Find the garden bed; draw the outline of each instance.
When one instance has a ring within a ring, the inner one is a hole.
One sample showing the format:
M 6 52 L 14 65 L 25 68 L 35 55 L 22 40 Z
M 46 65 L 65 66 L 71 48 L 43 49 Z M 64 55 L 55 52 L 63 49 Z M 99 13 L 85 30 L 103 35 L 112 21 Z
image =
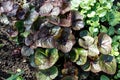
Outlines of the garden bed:
M 26 0 L 22 1 L 2 0 L 0 3 L 0 80 L 119 80 L 120 78 L 120 53 L 119 55 L 120 49 L 120 5 L 119 0 L 85 0 L 87 1 L 81 0 Z

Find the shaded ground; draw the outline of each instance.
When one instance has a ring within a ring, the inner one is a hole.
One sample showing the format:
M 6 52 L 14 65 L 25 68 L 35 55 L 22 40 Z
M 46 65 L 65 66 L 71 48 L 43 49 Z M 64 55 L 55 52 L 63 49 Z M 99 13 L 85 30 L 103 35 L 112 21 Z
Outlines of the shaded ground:
M 1 28 L 0 31 L 0 44 L 5 44 L 1 47 L 0 48 L 0 80 L 3 80 L 11 76 L 10 72 L 16 73 L 18 68 L 19 69 L 20 69 L 24 71 L 23 77 L 27 80 L 36 80 L 35 77 L 35 69 L 30 66 L 30 63 L 28 58 L 24 57 L 23 57 L 19 54 L 15 54 L 13 55 L 12 53 L 14 49 L 16 46 L 15 47 L 14 43 L 10 42 L 7 36 L 4 32 L 1 31 Z M 15 52 L 17 53 L 20 51 L 16 52 L 18 51 Z

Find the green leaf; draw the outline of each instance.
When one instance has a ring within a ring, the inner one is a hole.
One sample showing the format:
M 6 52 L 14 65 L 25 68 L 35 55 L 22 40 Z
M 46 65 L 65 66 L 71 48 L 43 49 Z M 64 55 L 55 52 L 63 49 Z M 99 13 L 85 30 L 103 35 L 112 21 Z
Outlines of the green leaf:
M 46 49 L 46 51 L 42 50 L 43 49 L 38 49 L 35 53 L 34 62 L 35 60 L 35 65 L 37 65 L 39 69 L 47 69 L 54 65 L 58 59 L 59 55 L 58 54 L 58 50 L 54 48 L 50 48 L 52 49 Z
M 88 51 L 84 49 L 80 48 L 78 48 L 74 51 L 79 54 L 79 57 L 76 62 L 77 65 L 84 65 L 86 63 L 87 59 L 87 55 Z
M 93 26 L 95 27 L 92 26 L 90 27 L 89 28 L 89 29 L 91 36 L 95 37 L 95 35 L 96 37 L 99 32 L 99 29 L 97 25 L 97 27 Z
M 6 79 L 7 80 L 16 80 L 16 78 L 18 78 L 22 73 L 23 75 L 24 71 L 20 71 L 22 72 L 17 73 Z
M 116 62 L 116 60 L 113 56 L 113 60 L 110 62 L 106 62 L 102 60 L 101 59 L 99 63 L 102 70 L 104 72 L 108 74 L 115 74 L 117 65 Z
M 36 73 L 36 76 L 37 80 L 53 80 L 56 76 L 57 78 L 58 72 L 58 71 L 57 67 L 54 66 L 50 68 L 45 70 L 40 70 L 40 71 Z
M 89 74 L 89 72 L 82 72 L 81 74 L 80 72 L 79 79 L 79 80 L 83 80 L 88 78 Z
M 116 58 L 118 64 L 120 64 L 120 56 L 119 54 Z M 117 66 L 120 67 L 120 65 Z
M 120 35 L 114 35 L 113 40 L 112 38 L 113 42 L 115 42 L 119 41 L 120 43 Z
M 90 71 L 91 69 L 91 65 L 89 61 L 87 61 L 83 66 L 82 64 L 81 69 L 85 71 Z
M 19 76 L 19 78 L 18 76 L 16 80 L 24 80 L 22 76 Z
M 53 80 L 51 79 L 45 75 L 41 72 L 37 72 L 39 73 L 36 73 L 36 76 L 37 80 Z
M 1 48 L 6 44 L 1 43 L 0 44 L 0 48 Z
M 34 55 L 31 55 L 30 58 L 30 64 L 32 67 L 36 67 L 34 59 Z
M 77 10 L 79 6 L 80 2 L 80 0 L 71 0 L 71 6 L 72 4 L 71 9 Z
M 107 11 L 107 10 L 102 7 L 100 8 L 98 8 L 97 11 L 97 15 L 100 17 L 104 17 L 106 15 Z
M 102 4 L 108 1 L 106 0 L 100 0 L 98 1 Z
M 101 75 L 100 80 L 110 80 L 107 76 L 103 75 Z
M 114 27 L 110 26 L 112 27 L 109 27 L 108 32 L 109 35 L 113 35 L 115 30 Z
M 99 22 L 99 17 L 96 15 L 90 19 L 92 22 Z
M 108 31 L 107 27 L 106 27 L 102 25 L 101 26 L 100 32 L 102 32 L 107 33 Z
M 111 26 L 114 26 L 120 23 L 120 17 L 119 19 L 120 15 L 120 12 L 116 11 L 113 11 L 113 10 L 109 12 L 108 13 L 106 16 L 106 17 L 108 21 Z
M 20 34 L 20 35 L 26 38 L 30 33 L 30 31 L 26 31 Z
M 108 1 L 102 5 L 104 8 L 108 10 L 112 8 L 113 4 L 113 2 Z
M 16 27 L 21 34 L 24 30 L 24 22 L 22 21 L 17 21 L 15 24 Z
M 13 41 L 17 44 L 20 44 L 19 39 L 18 41 L 18 36 L 14 37 L 12 37 L 9 39 Z
M 73 49 L 70 53 L 70 57 L 71 61 L 76 62 L 78 60 L 79 56 L 78 52 L 76 52 L 76 49 Z
M 112 47 L 114 51 L 118 51 L 119 43 L 120 42 L 113 42 L 112 45 Z
M 117 33 L 118 34 L 120 35 L 120 28 L 118 28 Z
M 102 22 L 108 21 L 106 19 L 106 18 L 107 17 L 103 17 L 99 20 Z
M 111 52 L 112 55 L 114 56 L 118 56 L 119 54 L 118 50 L 116 51 L 112 49 Z
M 87 49 L 89 48 L 89 45 L 90 47 L 93 43 L 94 42 L 94 38 L 93 38 L 90 36 L 83 36 L 81 40 L 81 37 L 78 41 L 79 45 L 84 48 Z
M 118 78 L 120 78 L 120 72 L 118 72 L 117 75 Z
M 95 11 L 92 11 L 86 15 L 89 17 L 94 17 L 96 13 Z
M 106 14 L 105 18 L 106 16 L 107 22 L 108 20 L 111 25 L 110 21 L 111 23 L 111 19 L 112 21 L 115 17 L 115 15 L 111 12 L 110 11 Z

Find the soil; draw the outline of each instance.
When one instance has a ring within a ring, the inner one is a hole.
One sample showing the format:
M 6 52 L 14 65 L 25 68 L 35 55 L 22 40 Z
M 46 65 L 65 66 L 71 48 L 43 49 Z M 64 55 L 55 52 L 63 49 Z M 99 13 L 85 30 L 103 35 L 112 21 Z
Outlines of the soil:
M 11 72 L 13 73 L 17 73 L 17 69 L 20 69 L 24 71 L 24 74 L 21 76 L 26 80 L 36 80 L 35 78 L 35 74 L 36 70 L 32 67 L 30 66 L 29 57 L 24 57 L 19 54 L 19 48 L 13 55 L 13 50 L 16 50 L 13 48 L 16 48 L 16 44 L 15 46 L 14 43 L 9 40 L 7 35 L 1 30 L 3 28 L 0 28 L 0 44 L 2 43 L 5 45 L 1 47 L 0 48 L 0 80 L 4 80 L 11 76 Z

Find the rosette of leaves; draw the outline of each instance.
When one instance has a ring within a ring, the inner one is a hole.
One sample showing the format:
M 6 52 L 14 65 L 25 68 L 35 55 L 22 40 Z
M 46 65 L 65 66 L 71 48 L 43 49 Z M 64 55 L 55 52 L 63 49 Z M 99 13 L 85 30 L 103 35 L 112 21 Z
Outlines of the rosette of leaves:
M 65 53 L 68 52 L 72 49 L 72 47 L 75 43 L 75 38 L 73 34 L 72 35 L 72 30 L 69 28 L 62 28 L 58 26 L 54 26 L 48 27 L 49 26 L 44 26 L 40 28 L 40 32 L 39 30 L 38 33 L 34 35 L 36 39 L 34 43 L 31 47 L 35 48 L 39 47 L 46 48 L 56 48 L 60 50 Z
M 49 48 L 55 48 L 55 41 L 54 36 L 58 35 L 59 31 L 60 33 L 61 28 L 58 26 L 53 26 L 47 27 L 49 26 L 44 26 L 39 28 L 41 29 L 35 34 L 34 35 L 35 41 L 33 45 L 35 47 Z
M 41 16 L 47 16 L 48 20 L 48 22 L 49 22 L 55 25 L 65 27 L 72 27 L 74 31 L 75 30 L 79 30 L 84 27 L 84 24 L 82 15 L 79 15 L 81 14 L 77 11 L 71 11 L 70 4 L 68 0 L 57 0 L 53 1 L 47 0 L 47 2 L 46 0 L 40 8 L 39 12 Z
M 32 62 L 33 64 L 34 62 L 35 67 L 39 67 L 37 68 L 44 70 L 42 69 L 47 69 L 53 66 L 57 61 L 59 57 L 58 52 L 58 50 L 54 48 L 50 48 L 52 49 L 46 49 L 45 51 L 42 49 L 37 49 L 37 52 L 36 50 L 34 58 Z
M 118 11 L 118 7 L 117 7 L 114 5 L 112 4 L 116 1 L 114 0 L 92 0 L 94 1 L 88 0 L 85 1 L 83 0 L 78 1 L 80 0 L 71 0 L 71 6 L 73 10 L 78 10 L 80 13 L 81 14 L 84 16 L 85 23 L 87 23 L 84 25 L 89 26 L 89 31 L 92 36 L 97 36 L 98 33 L 102 31 L 99 31 L 99 28 L 102 28 L 103 24 L 104 26 L 108 26 L 103 23 L 108 23 L 109 25 L 114 26 L 120 22 L 119 15 L 120 17 L 120 12 Z M 107 34 L 108 29 L 107 31 L 105 31 Z M 111 33 L 113 32 L 111 31 L 110 31 Z
M 30 41 L 29 36 L 25 38 L 25 43 L 27 46 L 31 46 L 33 48 L 41 47 L 44 48 L 56 48 L 60 50 L 65 53 L 69 52 L 72 48 L 75 43 L 75 38 L 73 34 L 72 33 L 72 29 L 75 30 L 79 30 L 83 28 L 84 26 L 83 18 L 82 15 L 78 14 L 80 13 L 76 11 L 71 11 L 69 6 L 69 2 L 65 1 L 67 0 L 62 1 L 64 0 L 57 0 L 53 1 L 47 0 L 48 1 L 44 1 L 42 5 L 40 7 L 39 14 L 43 17 L 39 19 L 43 22 L 40 22 L 40 26 L 38 31 L 36 33 L 32 33 L 33 35 L 33 39 L 31 40 Z M 31 18 L 27 20 L 24 21 L 24 25 L 26 28 L 26 30 L 30 30 L 31 26 L 35 20 L 32 21 L 31 19 L 32 18 L 34 19 L 34 18 L 38 17 L 38 13 L 35 11 L 30 13 L 31 16 L 34 15 L 35 15 L 35 17 L 31 17 Z M 52 15 L 50 14 L 54 14 L 53 13 L 57 15 Z M 54 11 L 55 8 L 55 12 L 51 12 Z M 60 13 L 59 11 L 60 8 Z M 34 13 L 36 14 L 33 14 Z
M 106 55 L 100 54 L 102 55 L 94 57 L 90 57 L 88 56 L 87 58 L 86 52 L 87 54 L 86 50 L 82 49 L 76 49 L 76 52 L 73 53 L 73 52 L 70 53 L 71 57 L 71 60 L 76 63 L 76 64 L 81 66 L 81 68 L 85 71 L 91 71 L 95 73 L 98 72 L 102 71 L 108 74 L 114 74 L 116 71 L 116 61 L 114 57 L 110 55 Z
M 72 61 L 76 63 L 76 64 L 81 66 L 81 68 L 85 71 L 91 71 L 96 73 L 97 72 L 101 71 L 101 68 L 98 61 L 97 63 L 98 58 L 99 59 L 98 55 L 94 56 L 90 56 L 88 55 L 89 53 L 90 52 L 82 48 L 75 48 L 77 49 L 73 49 L 70 54 L 71 58 Z
M 83 48 L 76 48 L 74 49 L 70 52 L 71 60 L 76 63 L 76 64 L 81 66 L 81 68 L 85 71 L 91 71 L 95 73 L 98 72 L 102 71 L 109 74 L 114 74 L 116 71 L 116 61 L 114 57 L 110 55 L 111 53 L 111 39 L 108 35 L 104 33 L 100 33 L 97 39 L 96 37 L 95 39 L 89 36 L 86 36 L 82 38 L 84 39 L 79 39 L 79 45 Z M 103 46 L 98 45 L 100 44 L 102 45 Z M 103 44 L 100 43 L 105 43 Z M 96 39 L 96 43 L 95 41 Z M 104 49 L 101 49 L 102 48 Z
M 36 74 L 36 76 L 37 80 L 52 80 L 56 78 L 58 74 L 58 70 L 57 67 L 53 66 L 51 68 L 43 70 L 38 71 Z

